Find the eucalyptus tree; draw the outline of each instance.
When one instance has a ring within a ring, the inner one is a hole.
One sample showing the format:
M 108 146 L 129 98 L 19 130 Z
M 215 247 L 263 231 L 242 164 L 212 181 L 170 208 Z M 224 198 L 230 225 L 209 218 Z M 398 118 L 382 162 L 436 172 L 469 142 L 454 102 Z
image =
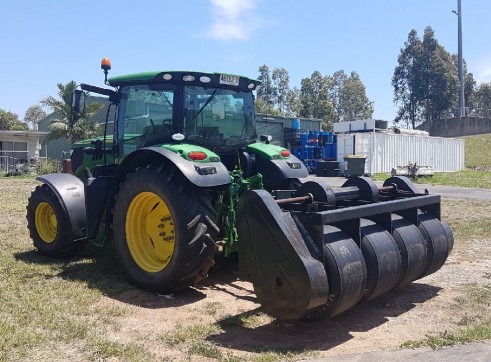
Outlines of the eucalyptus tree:
M 276 91 L 272 81 L 270 68 L 266 65 L 259 66 L 259 74 L 258 79 L 261 83 L 261 85 L 257 91 L 257 99 L 264 103 L 266 107 L 267 106 L 274 107 L 275 103 Z
M 329 91 L 329 86 L 330 82 L 328 77 L 323 77 L 319 71 L 314 71 L 310 78 L 302 78 L 299 98 L 300 104 L 300 117 L 323 119 L 323 129 L 331 129 L 333 121 L 336 121 L 336 116 L 332 100 Z
M 392 83 L 394 90 L 394 101 L 399 107 L 395 123 L 403 121 L 414 128 L 419 123 L 425 120 L 440 119 L 443 113 L 454 105 L 458 92 L 458 79 L 457 70 L 450 54 L 436 40 L 433 29 L 428 26 L 424 31 L 423 41 L 418 36 L 416 30 L 411 30 L 398 57 L 398 64 L 395 68 Z
M 366 88 L 357 72 L 352 71 L 349 77 L 343 77 L 343 83 L 339 86 L 339 90 L 337 92 L 336 107 L 336 111 L 339 121 L 352 121 L 362 119 L 367 119 L 373 117 L 373 102 L 369 100 L 366 94 Z

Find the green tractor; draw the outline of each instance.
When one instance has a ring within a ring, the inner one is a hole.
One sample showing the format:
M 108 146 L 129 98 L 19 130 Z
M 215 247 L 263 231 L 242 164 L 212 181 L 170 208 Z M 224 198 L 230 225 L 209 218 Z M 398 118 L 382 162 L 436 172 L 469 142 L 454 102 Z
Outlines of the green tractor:
M 418 193 L 405 177 L 390 177 L 380 189 L 368 178 L 349 178 L 341 188 L 333 189 L 323 180 L 310 179 L 306 167 L 285 148 L 271 144 L 269 135 L 257 135 L 253 92 L 259 85 L 258 81 L 235 75 L 186 71 L 148 72 L 107 78 L 110 63 L 106 57 L 101 66 L 106 75 L 106 82 L 112 89 L 83 84 L 73 94 L 72 112 L 81 112 L 86 91 L 106 96 L 110 100 L 103 137 L 73 144 L 67 173 L 45 175 L 37 178 L 43 183 L 33 191 L 27 206 L 28 227 L 35 246 L 43 255 L 60 258 L 72 255 L 88 240 L 99 245 L 110 239 L 125 273 L 136 286 L 161 292 L 172 292 L 195 285 L 206 278 L 217 254 L 237 253 L 241 272 L 252 281 L 258 300 L 267 312 L 281 320 L 312 319 L 339 314 L 363 300 L 371 299 L 436 271 L 443 265 L 452 248 L 453 238 L 448 225 L 440 219 L 440 197 Z

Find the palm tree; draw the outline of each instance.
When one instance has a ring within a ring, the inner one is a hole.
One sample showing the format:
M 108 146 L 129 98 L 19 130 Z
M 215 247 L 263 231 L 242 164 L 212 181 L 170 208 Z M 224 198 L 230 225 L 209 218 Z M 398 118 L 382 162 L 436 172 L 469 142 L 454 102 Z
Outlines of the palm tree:
M 100 135 L 100 128 L 98 124 L 93 118 L 97 112 L 103 108 L 102 103 L 92 103 L 84 107 L 81 113 L 72 112 L 71 108 L 72 92 L 76 89 L 77 85 L 75 81 L 71 81 L 65 84 L 57 83 L 59 100 L 50 95 L 39 102 L 50 109 L 58 116 L 48 127 L 51 132 L 46 139 L 48 141 L 66 137 L 72 142 L 76 142 L 80 140 L 94 137 Z

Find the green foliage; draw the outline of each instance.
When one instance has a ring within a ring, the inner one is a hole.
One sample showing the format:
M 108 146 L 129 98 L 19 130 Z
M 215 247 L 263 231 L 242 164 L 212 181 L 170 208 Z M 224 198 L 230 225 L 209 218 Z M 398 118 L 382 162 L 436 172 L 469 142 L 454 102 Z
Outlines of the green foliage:
M 372 117 L 374 109 L 373 108 L 373 102 L 370 101 L 366 95 L 366 89 L 358 74 L 354 70 L 349 77 L 342 77 L 342 83 L 336 85 L 336 87 L 339 91 L 337 99 L 335 97 L 336 110 L 340 121 L 352 121 L 362 119 L 368 119 Z M 342 70 L 336 73 L 342 72 L 344 74 Z
M 288 71 L 284 68 L 274 68 L 272 73 L 267 65 L 261 65 L 259 69 L 259 75 L 258 79 L 263 83 L 257 92 L 256 105 L 256 112 L 284 116 L 298 116 L 308 118 L 323 119 L 323 129 L 332 129 L 332 122 L 371 118 L 373 114 L 373 103 L 367 98 L 364 84 L 357 73 L 353 71 L 349 77 L 341 70 L 336 72 L 331 76 L 324 76 L 318 71 L 314 71 L 310 77 L 302 79 L 300 88 L 290 88 Z
M 272 77 L 273 87 L 275 90 L 275 102 L 280 112 L 280 114 L 285 115 L 289 113 L 288 99 L 289 91 L 289 76 L 288 71 L 284 68 L 275 68 L 272 73 Z
M 0 130 L 21 131 L 23 131 L 27 130 L 27 126 L 24 122 L 20 121 L 17 114 L 7 111 L 0 109 Z
M 300 103 L 299 114 L 304 117 L 318 118 L 323 120 L 323 129 L 331 129 L 334 122 L 343 121 L 348 121 L 371 118 L 373 114 L 373 104 L 366 95 L 365 87 L 358 74 L 353 71 L 348 78 L 342 69 L 330 76 L 322 76 L 320 72 L 316 71 L 308 78 L 302 79 L 299 97 Z
M 398 64 L 395 68 L 392 83 L 394 90 L 394 100 L 400 107 L 395 121 L 397 123 L 402 121 L 414 128 L 420 122 L 431 119 L 440 119 L 445 111 L 455 104 L 458 95 L 459 85 L 457 70 L 451 56 L 438 42 L 435 37 L 432 28 L 428 26 L 424 32 L 423 41 L 419 38 L 416 30 L 412 29 L 398 57 Z
M 289 76 L 288 71 L 284 68 L 274 68 L 272 73 L 267 65 L 263 65 L 259 67 L 259 76 L 258 78 L 262 83 L 257 92 L 256 105 L 256 111 L 259 113 L 284 116 L 292 116 L 296 114 L 296 110 L 295 109 L 297 94 L 295 90 L 291 90 L 289 84 Z
M 258 79 L 261 83 L 260 87 L 257 91 L 257 100 L 262 101 L 265 105 L 265 107 L 270 107 L 274 108 L 274 101 L 276 90 L 273 85 L 272 81 L 269 67 L 267 65 L 263 65 L 259 67 L 259 74 Z
M 61 162 L 58 160 L 46 159 L 39 159 L 38 163 L 36 166 L 36 172 L 38 175 L 42 175 L 54 173 L 58 173 L 62 171 Z
M 473 94 L 472 105 L 474 107 L 480 109 L 487 110 L 487 111 L 491 110 L 491 82 L 484 82 L 486 83 L 481 83 L 477 88 Z
M 99 103 L 93 103 L 86 106 L 81 113 L 71 112 L 71 106 L 72 94 L 77 85 L 75 81 L 71 81 L 65 84 L 57 83 L 59 100 L 50 95 L 39 102 L 49 108 L 58 115 L 59 118 L 53 121 L 49 126 L 51 133 L 47 136 L 46 140 L 52 140 L 64 137 L 68 137 L 73 142 L 94 137 L 100 135 L 101 131 L 99 126 L 93 118 L 97 112 L 103 108 L 103 105 Z
M 257 98 L 255 101 L 255 109 L 256 113 L 260 113 L 280 116 L 280 111 L 274 108 L 273 104 L 268 104 L 265 100 L 261 98 Z
M 476 85 L 476 81 L 475 81 L 472 73 L 469 73 L 465 59 L 463 59 L 463 69 L 464 85 L 464 89 L 465 103 L 466 107 L 475 107 L 474 102 L 474 94 Z M 459 69 L 458 56 L 457 54 L 452 54 L 452 60 L 456 69 Z M 456 97 L 456 102 L 453 108 L 459 108 L 461 104 L 458 104 L 458 97 Z
M 301 108 L 300 111 L 300 116 L 307 118 L 315 118 L 323 120 L 323 129 L 332 129 L 332 124 L 336 119 L 333 101 L 330 95 L 330 85 L 328 77 L 323 77 L 319 71 L 314 71 L 310 78 L 305 78 L 301 80 L 300 99 Z

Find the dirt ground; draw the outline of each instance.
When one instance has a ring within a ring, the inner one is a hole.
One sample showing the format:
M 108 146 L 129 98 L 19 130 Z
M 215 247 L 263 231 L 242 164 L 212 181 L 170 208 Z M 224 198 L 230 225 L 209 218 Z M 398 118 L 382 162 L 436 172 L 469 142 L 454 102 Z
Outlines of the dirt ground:
M 399 348 L 405 341 L 423 339 L 425 335 L 455 330 L 491 314 L 491 305 L 484 310 L 477 308 L 463 298 L 472 289 L 472 285 L 491 285 L 491 242 L 487 240 L 472 240 L 464 242 L 457 240 L 452 253 L 442 269 L 399 290 L 393 291 L 372 301 L 361 304 L 339 316 L 316 323 L 296 322 L 290 323 L 280 322 L 262 313 L 259 305 L 256 301 L 252 284 L 238 279 L 235 271 L 225 267 L 216 267 L 201 287 L 176 295 L 172 299 L 136 289 L 111 297 L 106 297 L 100 302 L 102 306 L 120 306 L 130 308 L 130 312 L 118 320 L 119 327 L 112 332 L 113 340 L 125 343 L 131 341 L 142 344 L 158 357 L 167 360 L 189 360 L 190 356 L 184 344 L 170 345 L 162 342 L 175 331 L 197 326 L 210 325 L 220 320 L 221 331 L 206 336 L 205 341 L 217 346 L 222 356 L 237 357 L 246 359 L 258 357 L 257 352 L 294 352 L 284 357 L 290 359 L 307 359 L 313 357 L 331 357 L 355 353 Z M 204 357 L 192 355 L 192 360 L 208 360 Z

